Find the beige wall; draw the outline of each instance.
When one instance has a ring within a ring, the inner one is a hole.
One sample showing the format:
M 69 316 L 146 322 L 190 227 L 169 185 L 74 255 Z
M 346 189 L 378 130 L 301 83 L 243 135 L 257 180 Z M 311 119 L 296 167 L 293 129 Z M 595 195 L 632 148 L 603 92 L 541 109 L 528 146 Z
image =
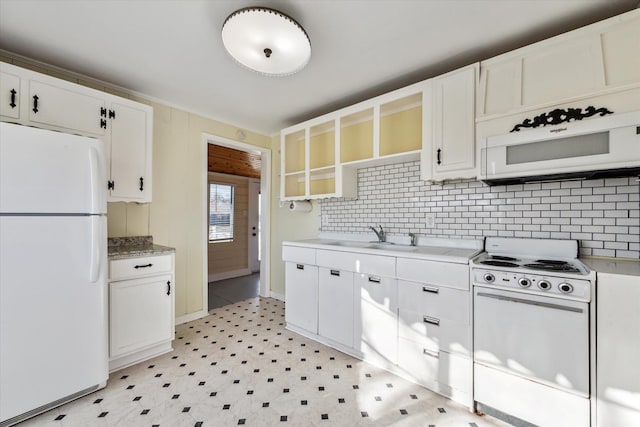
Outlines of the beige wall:
M 213 173 L 209 173 L 209 182 L 225 183 L 234 185 L 234 237 L 232 241 L 226 242 L 208 243 L 208 274 L 211 275 L 244 269 L 248 269 L 248 213 L 249 179 L 244 177 L 236 177 L 228 175 Z
M 113 237 L 146 234 L 152 235 L 156 243 L 176 247 L 176 317 L 199 312 L 204 309 L 203 301 L 204 265 L 206 255 L 204 251 L 206 235 L 202 235 L 206 221 L 206 201 L 203 179 L 206 169 L 206 147 L 203 141 L 203 133 L 234 140 L 238 128 L 174 108 L 132 97 L 132 99 L 152 105 L 154 109 L 153 186 L 153 200 L 152 204 L 110 203 L 108 207 L 109 235 Z M 241 142 L 267 148 L 271 145 L 269 137 L 243 130 L 247 137 Z

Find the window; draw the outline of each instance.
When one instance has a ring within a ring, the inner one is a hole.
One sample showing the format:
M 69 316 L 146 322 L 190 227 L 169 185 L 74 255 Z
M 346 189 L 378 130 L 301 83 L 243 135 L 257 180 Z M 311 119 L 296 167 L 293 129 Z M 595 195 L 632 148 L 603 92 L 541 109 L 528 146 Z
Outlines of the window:
M 225 242 L 232 241 L 234 236 L 234 186 L 229 184 L 213 183 L 209 183 L 209 242 Z

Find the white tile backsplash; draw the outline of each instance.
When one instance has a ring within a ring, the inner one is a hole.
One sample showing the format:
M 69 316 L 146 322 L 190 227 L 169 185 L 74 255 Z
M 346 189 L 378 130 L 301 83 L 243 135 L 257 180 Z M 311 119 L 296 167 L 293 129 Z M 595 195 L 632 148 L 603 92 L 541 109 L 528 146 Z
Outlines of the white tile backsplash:
M 444 238 L 481 238 L 485 236 L 572 239 L 580 239 L 582 255 L 640 258 L 640 186 L 636 177 L 520 184 L 504 186 L 488 186 L 476 180 L 461 180 L 432 185 L 420 180 L 419 161 L 358 169 L 358 198 L 354 200 L 337 198 L 320 200 L 320 213 L 328 219 L 321 228 L 322 233 L 367 233 L 369 225 L 382 225 L 389 235 L 405 235 L 412 232 L 422 236 Z M 428 212 L 436 217 L 434 227 L 428 227 L 425 216 Z

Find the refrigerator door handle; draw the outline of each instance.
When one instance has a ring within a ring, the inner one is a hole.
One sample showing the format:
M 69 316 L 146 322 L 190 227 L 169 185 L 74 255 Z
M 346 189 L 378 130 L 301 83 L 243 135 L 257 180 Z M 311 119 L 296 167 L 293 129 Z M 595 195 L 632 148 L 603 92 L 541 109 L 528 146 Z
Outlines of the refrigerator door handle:
M 101 190 L 104 188 L 102 166 L 100 163 L 100 156 L 98 151 L 94 145 L 90 149 L 90 163 L 91 195 L 92 213 L 103 213 L 105 204 L 105 191 Z
M 102 252 L 103 229 L 102 231 L 103 216 L 93 215 L 91 217 L 91 252 L 89 272 L 89 280 L 93 283 L 97 282 L 100 276 Z

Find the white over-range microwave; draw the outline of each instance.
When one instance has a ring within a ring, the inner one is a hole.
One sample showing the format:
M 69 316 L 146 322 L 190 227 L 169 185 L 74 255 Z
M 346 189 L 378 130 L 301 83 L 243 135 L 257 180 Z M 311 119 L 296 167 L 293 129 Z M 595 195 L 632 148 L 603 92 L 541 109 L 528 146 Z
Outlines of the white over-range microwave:
M 480 168 L 479 179 L 491 185 L 497 185 L 550 180 L 578 178 L 590 179 L 607 177 L 640 176 L 640 111 L 591 118 L 532 129 L 513 132 L 505 135 L 491 136 L 480 141 Z

